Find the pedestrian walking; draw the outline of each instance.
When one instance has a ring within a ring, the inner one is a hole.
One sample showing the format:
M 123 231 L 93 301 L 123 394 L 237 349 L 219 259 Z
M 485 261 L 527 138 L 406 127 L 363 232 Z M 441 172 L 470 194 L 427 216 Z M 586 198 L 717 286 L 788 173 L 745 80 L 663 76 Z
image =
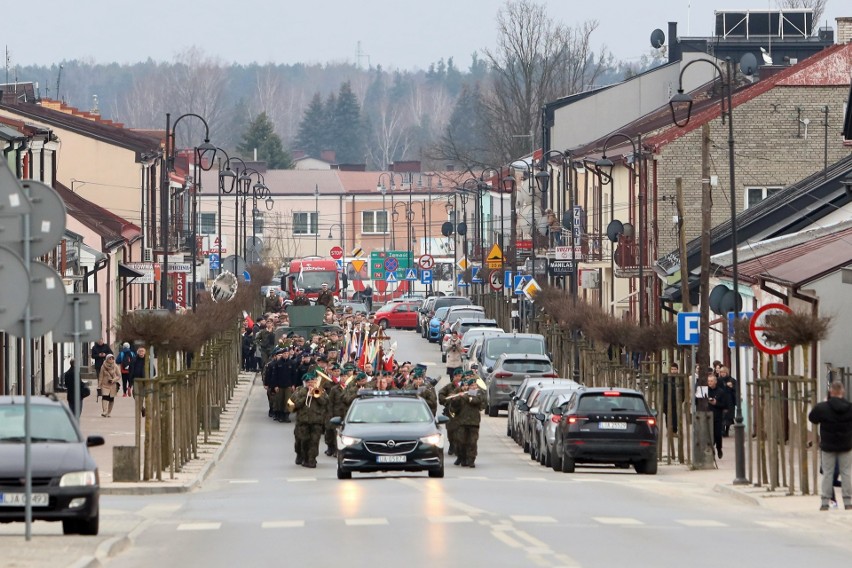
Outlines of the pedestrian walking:
M 829 388 L 829 399 L 814 406 L 808 417 L 809 421 L 819 426 L 822 480 L 820 493 L 821 499 L 820 511 L 827 511 L 833 495 L 833 475 L 836 467 L 839 470 L 843 503 L 846 510 L 852 509 L 852 481 L 850 477 L 852 465 L 852 404 L 845 399 L 845 390 L 842 382 L 834 381 Z
M 109 346 L 104 341 L 102 337 L 95 342 L 91 349 L 91 357 L 94 363 L 95 375 L 99 377 L 101 368 L 103 365 L 107 355 L 113 354 L 113 352 Z
M 448 377 L 452 377 L 456 369 L 462 369 L 462 353 L 461 340 L 457 332 L 453 332 L 448 344 L 446 357 L 447 373 Z
M 121 384 L 121 374 L 118 366 L 115 361 L 115 357 L 112 353 L 105 357 L 104 363 L 99 374 L 98 386 L 100 391 L 102 407 L 102 417 L 110 417 L 114 404 L 114 400 Z
M 90 390 L 87 383 L 81 379 L 76 382 L 74 381 L 75 359 L 69 360 L 69 368 L 64 373 L 63 378 L 66 389 L 67 403 L 73 415 L 79 419 L 82 412 L 83 399 L 90 396 Z M 79 390 L 79 399 L 80 405 L 78 409 L 75 405 L 76 394 Z
M 146 367 L 148 363 L 147 358 L 147 352 L 145 347 L 139 347 L 136 351 L 128 378 L 128 382 L 129 396 L 134 396 L 134 385 L 136 379 L 145 379 Z M 155 373 L 151 373 L 151 377 L 152 379 Z
M 723 436 L 728 438 L 730 427 L 734 424 L 735 418 L 735 412 L 739 395 L 738 383 L 736 378 L 730 376 L 728 367 L 722 365 L 717 370 L 719 384 L 725 389 L 729 400 L 729 406 L 724 413 Z
M 715 372 L 709 371 L 707 375 L 707 398 L 708 406 L 713 414 L 713 438 L 717 453 L 718 458 L 723 458 L 723 428 L 725 411 L 730 405 L 727 390 L 719 384 Z
M 134 352 L 132 351 L 129 342 L 124 342 L 116 360 L 116 361 L 119 366 L 122 378 L 122 385 L 123 397 L 127 397 L 129 394 L 129 387 L 131 379 L 131 372 L 135 356 Z

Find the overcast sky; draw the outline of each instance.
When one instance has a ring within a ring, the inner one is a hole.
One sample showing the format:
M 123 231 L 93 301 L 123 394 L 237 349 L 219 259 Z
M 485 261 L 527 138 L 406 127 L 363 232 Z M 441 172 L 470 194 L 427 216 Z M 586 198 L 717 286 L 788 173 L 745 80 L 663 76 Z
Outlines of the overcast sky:
M 132 4 L 123 0 L 43 0 L 37 4 L 38 15 L 29 14 L 26 22 L 21 19 L 26 10 L 7 11 L 0 38 L 9 52 L 12 66 L 32 64 L 50 65 L 73 59 L 93 60 L 100 63 L 132 63 L 149 59 L 172 62 L 176 54 L 192 46 L 227 63 L 296 63 L 355 62 L 360 41 L 363 66 L 381 64 L 384 68 L 423 69 L 441 58 L 453 57 L 459 67 L 466 70 L 472 52 L 494 46 L 495 16 L 502 0 L 244 0 L 224 2 L 220 0 L 151 0 Z M 715 9 L 761 10 L 775 7 L 775 0 L 615 0 L 584 2 L 577 0 L 539 0 L 553 17 L 571 25 L 588 20 L 598 20 L 599 26 L 593 37 L 595 46 L 606 45 L 616 58 L 631 61 L 650 51 L 649 36 L 655 27 L 667 31 L 667 21 L 678 21 L 680 35 L 712 35 Z M 827 19 L 833 28 L 838 15 L 852 15 L 852 4 L 847 0 L 830 0 L 820 25 Z

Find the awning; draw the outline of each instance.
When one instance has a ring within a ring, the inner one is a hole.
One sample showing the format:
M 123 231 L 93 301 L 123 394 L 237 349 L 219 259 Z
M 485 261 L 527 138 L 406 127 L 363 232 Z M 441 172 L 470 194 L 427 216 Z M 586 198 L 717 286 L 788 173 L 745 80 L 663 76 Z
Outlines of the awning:
M 123 278 L 136 278 L 143 277 L 144 274 L 129 267 L 123 264 L 119 263 L 118 277 Z

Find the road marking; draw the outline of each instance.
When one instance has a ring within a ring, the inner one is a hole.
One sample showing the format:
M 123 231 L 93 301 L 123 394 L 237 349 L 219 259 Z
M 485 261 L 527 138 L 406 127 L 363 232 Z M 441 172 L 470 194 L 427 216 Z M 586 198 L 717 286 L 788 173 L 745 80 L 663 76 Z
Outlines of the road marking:
M 259 480 L 255 479 L 233 479 L 228 482 L 231 484 L 255 484 L 259 482 Z
M 470 516 L 466 515 L 452 515 L 448 516 L 441 516 L 427 517 L 431 523 L 464 523 L 473 522 L 473 520 Z
M 529 544 L 534 547 L 539 554 L 547 554 L 551 553 L 551 549 L 547 544 L 524 531 L 520 530 L 516 531 L 516 535 Z
M 787 528 L 790 526 L 784 522 L 778 521 L 773 521 L 753 521 L 758 525 L 769 528 Z
M 290 520 L 286 521 L 266 521 L 261 524 L 261 529 L 268 529 L 291 528 L 301 528 L 305 526 L 305 522 L 297 520 Z
M 183 523 L 177 526 L 177 531 L 193 531 L 214 530 L 218 530 L 221 526 L 221 522 L 199 522 L 195 523 Z
M 550 516 L 542 516 L 520 515 L 511 515 L 510 517 L 513 522 L 522 523 L 555 523 L 558 521 L 556 519 Z
M 691 519 L 685 519 L 683 520 L 677 520 L 675 521 L 686 526 L 693 527 L 713 528 L 716 527 L 724 527 L 729 526 L 724 523 L 717 521 L 713 520 Z
M 387 518 L 353 518 L 351 519 L 345 519 L 345 524 L 348 526 L 366 526 L 389 525 Z
M 536 482 L 543 482 L 548 481 L 547 478 L 537 477 L 517 477 L 516 479 L 517 481 Z M 537 467 L 540 467 L 540 464 L 536 464 Z
M 456 479 L 465 480 L 487 481 L 488 479 L 487 477 L 483 476 L 460 476 Z
M 521 543 L 510 536 L 504 531 L 492 531 L 491 535 L 492 534 L 496 539 L 513 548 L 522 548 L 522 543 Z
M 287 481 L 290 482 L 296 483 L 303 482 L 310 482 L 317 481 L 317 478 L 313 477 L 305 477 L 301 478 L 287 478 Z
M 643 523 L 637 519 L 621 517 L 593 517 L 593 521 L 594 520 L 599 523 L 609 525 L 622 525 L 626 526 L 633 525 L 642 525 Z

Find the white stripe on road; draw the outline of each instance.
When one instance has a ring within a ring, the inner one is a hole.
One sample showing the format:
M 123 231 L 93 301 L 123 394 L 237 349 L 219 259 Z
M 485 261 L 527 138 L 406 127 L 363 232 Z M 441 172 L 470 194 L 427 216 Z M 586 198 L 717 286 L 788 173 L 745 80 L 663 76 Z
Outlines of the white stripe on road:
M 778 521 L 753 521 L 758 525 L 769 528 L 787 528 L 790 526 L 784 522 Z
M 683 520 L 677 520 L 675 521 L 686 526 L 693 527 L 713 528 L 716 527 L 724 527 L 729 526 L 724 523 L 717 521 L 713 520 L 691 519 L 685 519 Z
M 301 528 L 305 526 L 305 521 L 288 520 L 286 521 L 267 521 L 262 523 L 261 526 L 262 529 L 269 529 L 292 528 Z
M 522 523 L 555 523 L 558 521 L 556 519 L 550 516 L 542 516 L 520 515 L 511 515 L 510 517 L 513 522 Z
M 617 517 L 593 517 L 593 520 L 601 524 L 612 525 L 622 525 L 627 526 L 634 525 L 642 525 L 643 523 L 638 520 L 633 518 Z
M 183 523 L 177 526 L 177 531 L 193 531 L 214 530 L 218 530 L 221 526 L 221 522 L 200 522 L 196 523 Z
M 354 518 L 350 519 L 345 519 L 345 524 L 348 526 L 367 526 L 388 525 L 388 520 L 385 518 Z
M 517 481 L 534 482 L 543 482 L 547 481 L 547 478 L 539 477 L 517 477 L 516 479 Z M 540 465 L 536 463 L 535 466 L 540 467 L 542 467 Z
M 488 478 L 484 476 L 460 476 L 456 479 L 465 480 L 486 481 L 488 480 Z
M 317 481 L 317 478 L 313 477 L 304 477 L 300 478 L 287 478 L 286 481 L 291 482 L 297 483 L 300 482 L 310 482 Z
M 259 480 L 255 479 L 233 479 L 229 481 L 229 483 L 234 484 L 255 484 L 259 482 Z
M 466 515 L 453 515 L 449 516 L 441 516 L 427 517 L 431 523 L 441 524 L 442 523 L 464 523 L 473 522 L 473 520 L 470 516 Z
M 503 531 L 492 531 L 491 535 L 492 534 L 496 539 L 513 548 L 522 548 L 522 543 L 521 543 L 510 536 Z

